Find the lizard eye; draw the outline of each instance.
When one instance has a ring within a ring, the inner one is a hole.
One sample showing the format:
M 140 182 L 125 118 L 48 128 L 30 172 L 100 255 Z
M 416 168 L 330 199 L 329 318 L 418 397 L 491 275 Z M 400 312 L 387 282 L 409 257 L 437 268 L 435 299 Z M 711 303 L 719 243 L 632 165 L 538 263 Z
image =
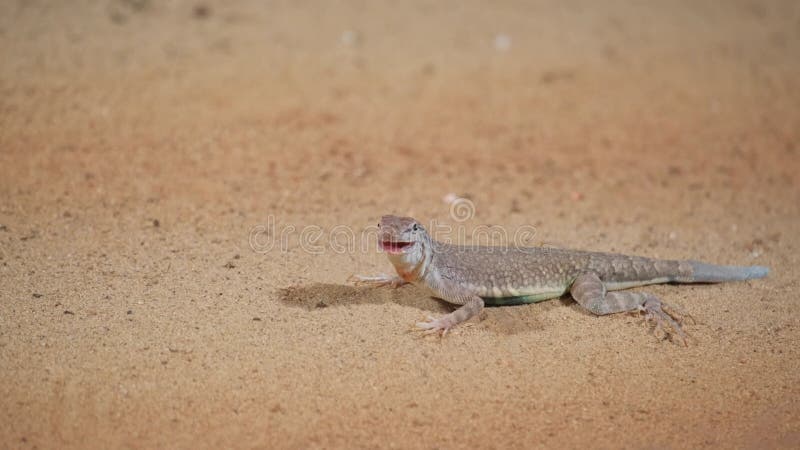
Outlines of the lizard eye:
M 412 229 L 413 231 L 417 231 L 418 230 L 418 226 L 417 224 L 413 224 Z

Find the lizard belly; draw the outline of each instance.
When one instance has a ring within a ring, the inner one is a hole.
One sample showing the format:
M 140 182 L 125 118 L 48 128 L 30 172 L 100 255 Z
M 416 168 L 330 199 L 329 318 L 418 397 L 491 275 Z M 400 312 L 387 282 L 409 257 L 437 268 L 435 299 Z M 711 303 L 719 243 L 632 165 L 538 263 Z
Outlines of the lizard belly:
M 496 286 L 491 288 L 487 287 L 480 289 L 478 295 L 483 298 L 486 305 L 514 305 L 534 303 L 560 297 L 566 292 L 566 287 L 560 286 L 541 286 L 517 288 L 507 287 L 502 289 Z

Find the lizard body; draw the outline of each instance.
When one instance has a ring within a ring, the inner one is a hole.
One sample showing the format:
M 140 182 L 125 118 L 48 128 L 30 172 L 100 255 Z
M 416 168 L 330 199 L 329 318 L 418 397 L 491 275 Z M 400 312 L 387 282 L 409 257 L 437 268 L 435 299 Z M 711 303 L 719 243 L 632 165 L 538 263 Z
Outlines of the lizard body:
M 766 277 L 770 269 L 760 266 L 718 266 L 695 261 L 665 260 L 608 253 L 549 248 L 529 248 L 456 245 L 433 240 L 421 224 L 412 218 L 387 215 L 382 217 L 379 227 L 380 244 L 399 276 L 355 277 L 358 284 L 395 285 L 410 283 L 426 288 L 437 297 L 461 307 L 440 318 L 417 324 L 421 329 L 443 332 L 477 315 L 485 305 L 506 305 L 532 303 L 560 297 L 568 292 L 585 308 L 598 315 L 637 310 L 642 311 L 660 327 L 666 324 L 683 337 L 683 333 L 673 314 L 664 311 L 668 306 L 651 294 L 638 292 L 611 292 L 650 284 L 671 283 L 720 282 Z

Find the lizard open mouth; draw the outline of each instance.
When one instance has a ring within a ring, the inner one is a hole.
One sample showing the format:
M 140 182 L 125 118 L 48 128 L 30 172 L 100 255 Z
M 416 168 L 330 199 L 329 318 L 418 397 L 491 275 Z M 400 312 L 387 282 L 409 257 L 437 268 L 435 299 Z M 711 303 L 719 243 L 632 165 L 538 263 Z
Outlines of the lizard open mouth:
M 386 241 L 382 241 L 381 246 L 382 250 L 386 252 L 395 254 L 404 252 L 408 248 L 413 245 L 413 242 L 402 242 Z

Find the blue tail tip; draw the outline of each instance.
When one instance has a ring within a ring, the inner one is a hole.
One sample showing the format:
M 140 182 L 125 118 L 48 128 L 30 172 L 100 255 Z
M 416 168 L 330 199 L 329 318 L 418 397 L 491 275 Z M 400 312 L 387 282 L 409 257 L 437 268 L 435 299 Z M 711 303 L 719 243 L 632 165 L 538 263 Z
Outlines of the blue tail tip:
M 748 278 L 762 278 L 768 275 L 770 271 L 769 267 L 763 266 L 749 266 L 748 269 Z

